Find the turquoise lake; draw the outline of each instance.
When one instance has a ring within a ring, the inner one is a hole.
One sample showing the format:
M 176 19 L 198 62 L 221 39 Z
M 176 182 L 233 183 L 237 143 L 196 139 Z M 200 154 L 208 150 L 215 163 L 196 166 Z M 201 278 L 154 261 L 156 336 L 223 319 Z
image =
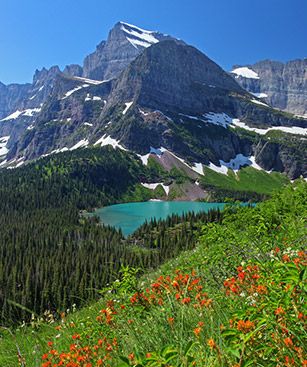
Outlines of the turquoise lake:
M 92 214 L 98 216 L 103 224 L 112 226 L 121 230 L 126 237 L 132 233 L 147 220 L 149 222 L 151 218 L 164 219 L 173 214 L 181 214 L 189 212 L 195 212 L 208 211 L 211 209 L 223 209 L 226 204 L 222 203 L 187 202 L 186 202 L 166 201 L 147 201 L 149 202 L 128 203 L 109 206 L 98 209 Z

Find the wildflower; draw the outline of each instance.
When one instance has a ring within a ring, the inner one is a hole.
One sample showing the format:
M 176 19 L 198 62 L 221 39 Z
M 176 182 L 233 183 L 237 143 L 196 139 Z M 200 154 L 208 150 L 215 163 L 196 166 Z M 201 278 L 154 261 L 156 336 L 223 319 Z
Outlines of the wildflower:
M 200 327 L 198 327 L 193 330 L 193 331 L 196 337 L 198 337 L 202 330 L 202 328 Z
M 169 317 L 168 320 L 169 325 L 171 325 L 171 327 L 174 323 L 174 318 L 173 317 Z
M 284 254 L 282 258 L 283 261 L 286 262 L 290 262 L 290 257 L 286 254 Z
M 79 340 L 80 339 L 80 335 L 78 334 L 74 334 L 73 336 L 72 334 L 72 339 L 75 340 Z
M 267 294 L 268 290 L 267 292 L 267 287 L 263 285 L 258 285 L 256 289 L 257 293 L 260 294 Z
M 288 337 L 284 339 L 284 342 L 286 346 L 290 348 L 291 347 L 293 346 L 293 342 L 291 338 L 289 337 Z
M 275 315 L 281 315 L 285 313 L 285 312 L 282 307 L 279 307 L 274 311 Z
M 133 361 L 135 357 L 134 353 L 132 353 L 128 355 L 128 359 L 131 361 Z
M 245 320 L 239 320 L 237 326 L 237 328 L 238 330 L 244 332 L 242 333 L 247 333 L 251 331 L 254 327 L 255 326 L 254 323 L 248 320 L 244 321 Z
M 146 358 L 150 358 L 151 357 L 151 353 L 146 353 Z
M 191 302 L 191 298 L 189 297 L 185 297 L 187 298 L 183 298 L 182 301 L 183 304 L 189 304 Z
M 50 347 L 54 346 L 53 345 L 53 342 L 50 341 L 46 344 Z
M 216 348 L 216 344 L 214 340 L 211 338 L 207 341 L 207 345 L 211 348 L 209 349 L 213 349 Z

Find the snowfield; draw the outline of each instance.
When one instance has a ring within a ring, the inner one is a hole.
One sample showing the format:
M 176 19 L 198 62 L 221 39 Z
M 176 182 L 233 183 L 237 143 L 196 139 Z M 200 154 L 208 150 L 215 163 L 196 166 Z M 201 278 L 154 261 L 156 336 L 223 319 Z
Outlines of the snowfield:
M 28 109 L 21 111 L 18 110 L 6 117 L 0 120 L 1 121 L 7 121 L 16 119 L 21 116 L 33 117 L 33 115 L 39 113 L 41 110 L 41 108 L 34 108 L 32 109 Z
M 247 67 L 239 67 L 241 68 L 237 68 L 231 71 L 231 73 L 236 74 L 236 78 L 238 78 L 240 76 L 245 78 L 256 79 L 260 79 L 259 75 L 251 69 Z
M 114 149 L 117 148 L 121 149 L 126 151 L 126 150 L 120 143 L 120 141 L 118 141 L 105 134 L 93 145 L 97 146 L 96 145 L 104 146 L 111 145 Z
M 133 25 L 127 23 L 121 22 L 121 30 L 126 34 L 126 38 L 136 49 L 139 46 L 146 48 L 149 47 L 154 44 L 159 42 L 159 41 L 154 35 L 155 32 L 142 29 Z

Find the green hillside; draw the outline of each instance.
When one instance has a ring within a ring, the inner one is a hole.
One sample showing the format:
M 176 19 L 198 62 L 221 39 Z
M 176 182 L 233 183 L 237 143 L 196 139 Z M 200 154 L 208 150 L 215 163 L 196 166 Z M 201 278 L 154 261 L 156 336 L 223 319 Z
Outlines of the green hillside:
M 59 366 L 73 367 L 116 366 L 233 366 L 306 366 L 306 323 L 307 317 L 306 300 L 307 258 L 306 251 L 307 184 L 301 181 L 287 187 L 271 199 L 252 208 L 229 207 L 218 221 L 211 221 L 206 224 L 194 226 L 195 240 L 192 248 L 164 264 L 155 272 L 150 272 L 138 277 L 138 270 L 127 266 L 122 268 L 117 280 L 102 291 L 100 301 L 78 311 L 71 309 L 63 312 L 57 320 L 55 314 L 49 313 L 40 318 L 33 315 L 31 326 L 22 326 L 12 331 L 0 329 L 0 366 L 54 367 Z M 147 231 L 155 233 L 155 227 L 162 224 L 152 223 Z M 173 228 L 181 224 L 171 224 Z
M 279 190 L 285 185 L 289 183 L 288 177 L 277 172 L 268 173 L 264 171 L 257 170 L 252 167 L 246 167 L 241 169 L 236 173 L 229 169 L 227 175 L 222 174 L 205 167 L 204 171 L 204 175 L 201 179 L 201 183 L 204 188 L 213 191 L 213 197 L 216 198 L 227 196 L 245 200 L 251 197 L 256 198 L 260 196 L 270 196 L 274 191 Z

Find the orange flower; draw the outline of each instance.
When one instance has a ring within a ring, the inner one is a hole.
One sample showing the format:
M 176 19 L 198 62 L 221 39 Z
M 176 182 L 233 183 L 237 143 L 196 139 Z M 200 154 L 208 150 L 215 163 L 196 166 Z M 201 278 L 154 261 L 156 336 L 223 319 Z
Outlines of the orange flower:
M 53 342 L 50 341 L 46 344 L 50 347 L 54 346 L 53 345 Z
M 256 292 L 259 294 L 267 294 L 267 287 L 263 285 L 258 285 L 256 289 Z
M 168 317 L 168 322 L 170 326 L 171 324 L 171 327 L 174 323 L 174 318 L 172 317 Z
M 285 262 L 290 262 L 290 258 L 286 253 L 284 256 L 283 254 L 282 260 Z
M 151 353 L 146 353 L 146 358 L 150 358 L 151 357 Z
M 214 340 L 211 338 L 207 341 L 207 345 L 211 348 L 209 349 L 213 349 L 216 348 L 216 344 Z
M 80 335 L 78 334 L 74 334 L 73 336 L 72 334 L 72 339 L 75 340 L 79 340 L 80 339 Z
M 245 320 L 239 320 L 237 326 L 237 328 L 238 330 L 244 332 L 242 333 L 247 333 L 251 331 L 254 327 L 255 326 L 254 323 L 248 320 L 244 321 Z
M 284 342 L 286 346 L 290 348 L 291 347 L 293 346 L 293 342 L 291 338 L 289 337 L 288 337 L 284 339 Z
M 191 298 L 189 297 L 185 297 L 187 298 L 183 298 L 182 301 L 183 304 L 189 304 L 191 302 Z
M 202 328 L 200 327 L 198 327 L 193 330 L 193 331 L 196 337 L 199 337 L 200 332 L 201 334 Z
M 133 361 L 135 357 L 134 353 L 132 353 L 128 355 L 129 360 Z
M 285 313 L 285 312 L 282 307 L 278 307 L 275 311 L 275 313 L 274 311 L 275 315 L 281 315 Z

